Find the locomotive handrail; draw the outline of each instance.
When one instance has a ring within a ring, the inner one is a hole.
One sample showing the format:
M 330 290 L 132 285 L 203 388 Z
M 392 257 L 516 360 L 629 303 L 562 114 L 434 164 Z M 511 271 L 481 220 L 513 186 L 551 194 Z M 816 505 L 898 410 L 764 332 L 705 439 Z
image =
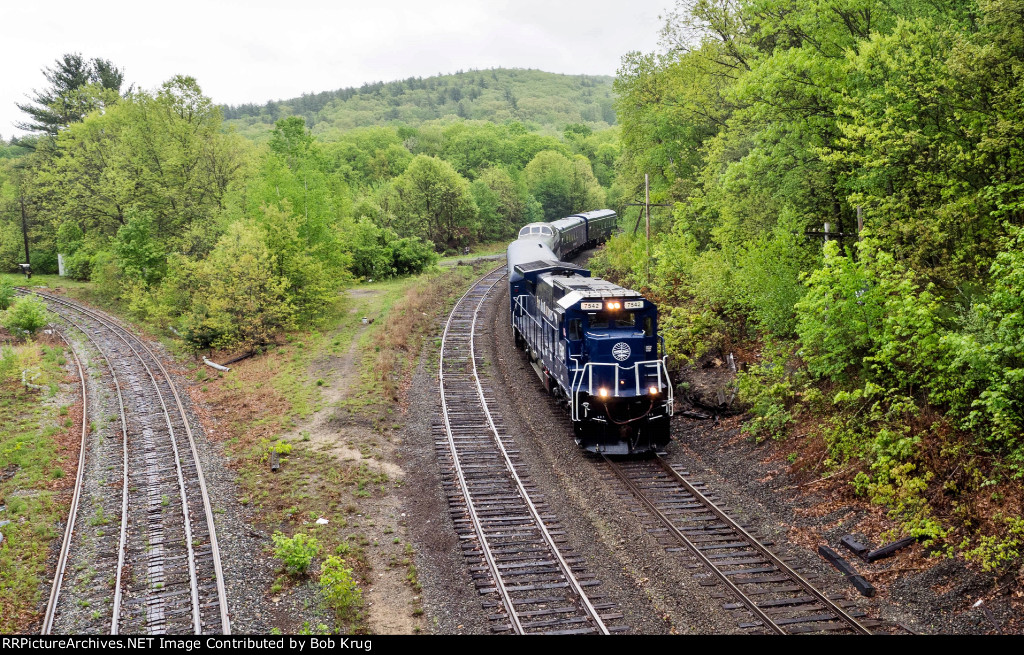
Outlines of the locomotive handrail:
M 593 396 L 593 371 L 595 367 L 615 367 L 615 381 L 619 381 L 619 372 L 633 370 L 635 385 L 634 389 L 637 396 L 641 395 L 639 377 L 640 366 L 655 366 L 658 380 L 658 388 L 662 388 L 662 375 L 664 375 L 664 385 L 667 389 L 666 394 L 667 407 L 669 416 L 674 416 L 674 390 L 667 369 L 667 356 L 659 359 L 636 362 L 627 366 L 612 362 L 588 362 L 581 365 L 577 356 L 569 356 L 576 366 L 572 371 L 573 377 L 571 392 L 571 412 L 572 420 L 579 420 L 579 395 L 586 379 L 588 396 Z M 615 384 L 614 397 L 621 397 L 619 391 L 619 385 Z

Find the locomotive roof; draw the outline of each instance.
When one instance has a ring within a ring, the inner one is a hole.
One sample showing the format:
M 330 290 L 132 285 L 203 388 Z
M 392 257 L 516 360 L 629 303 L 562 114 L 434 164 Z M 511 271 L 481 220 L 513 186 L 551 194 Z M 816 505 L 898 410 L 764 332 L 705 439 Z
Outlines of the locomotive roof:
M 562 309 L 566 309 L 583 300 L 592 299 L 625 298 L 643 298 L 642 294 L 636 291 L 625 288 L 606 280 L 599 278 L 588 278 L 577 276 L 552 275 L 543 275 L 543 278 L 551 284 L 565 290 L 565 295 L 556 302 Z
M 541 260 L 514 265 L 523 274 L 539 270 L 548 269 L 576 270 L 581 271 L 587 270 L 577 265 L 567 262 L 548 260 Z M 578 279 L 585 279 L 583 278 L 575 278 Z

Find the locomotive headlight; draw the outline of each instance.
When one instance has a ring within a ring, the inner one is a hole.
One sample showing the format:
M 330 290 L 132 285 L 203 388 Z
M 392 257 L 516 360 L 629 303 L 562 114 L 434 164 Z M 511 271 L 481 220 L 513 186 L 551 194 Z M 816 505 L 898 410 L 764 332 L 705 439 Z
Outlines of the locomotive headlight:
M 649 392 L 651 396 L 654 396 L 658 395 L 659 391 L 658 387 L 654 386 L 649 387 Z
M 608 390 L 605 388 L 600 388 L 598 392 L 599 397 L 602 398 L 607 398 L 609 394 Z

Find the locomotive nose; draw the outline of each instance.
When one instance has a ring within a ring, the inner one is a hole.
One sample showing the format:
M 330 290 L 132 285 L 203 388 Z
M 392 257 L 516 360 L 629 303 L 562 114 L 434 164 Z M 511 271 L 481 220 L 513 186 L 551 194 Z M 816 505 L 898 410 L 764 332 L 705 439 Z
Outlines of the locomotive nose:
M 592 361 L 614 362 L 624 366 L 632 362 L 644 359 L 645 352 L 644 345 L 644 336 L 642 332 L 624 331 L 612 332 L 601 334 L 588 334 L 588 349 Z

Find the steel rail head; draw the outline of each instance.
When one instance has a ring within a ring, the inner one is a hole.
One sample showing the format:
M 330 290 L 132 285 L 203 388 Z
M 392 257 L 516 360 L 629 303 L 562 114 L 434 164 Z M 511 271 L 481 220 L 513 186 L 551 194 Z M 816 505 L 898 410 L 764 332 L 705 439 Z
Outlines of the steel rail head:
M 478 373 L 474 349 L 476 325 L 479 312 L 489 292 L 504 275 L 493 282 L 483 294 L 474 310 L 471 330 L 469 355 L 472 363 L 472 372 L 479 397 L 485 413 L 490 430 L 523 499 L 527 505 L 549 548 L 556 558 L 564 576 L 578 597 L 585 611 L 591 618 L 598 630 L 607 636 L 610 632 L 572 571 L 543 521 L 538 510 L 529 495 L 513 464 L 503 443 L 490 411 Z
M 78 372 L 81 388 L 83 406 L 81 419 L 82 423 L 82 431 L 78 469 L 63 540 L 45 613 L 41 631 L 41 635 L 49 635 L 52 630 L 58 600 L 65 572 L 76 520 L 84 477 L 85 459 L 88 431 L 88 398 L 86 384 L 86 380 L 80 359 L 68 339 L 54 326 L 55 331 L 71 352 Z
M 659 455 L 657 460 L 662 469 L 732 529 L 736 531 L 746 541 L 786 575 L 792 579 L 819 602 L 857 633 L 871 636 L 871 631 L 863 625 L 836 603 L 819 590 L 766 547 L 757 539 L 724 512 L 691 484 Z

